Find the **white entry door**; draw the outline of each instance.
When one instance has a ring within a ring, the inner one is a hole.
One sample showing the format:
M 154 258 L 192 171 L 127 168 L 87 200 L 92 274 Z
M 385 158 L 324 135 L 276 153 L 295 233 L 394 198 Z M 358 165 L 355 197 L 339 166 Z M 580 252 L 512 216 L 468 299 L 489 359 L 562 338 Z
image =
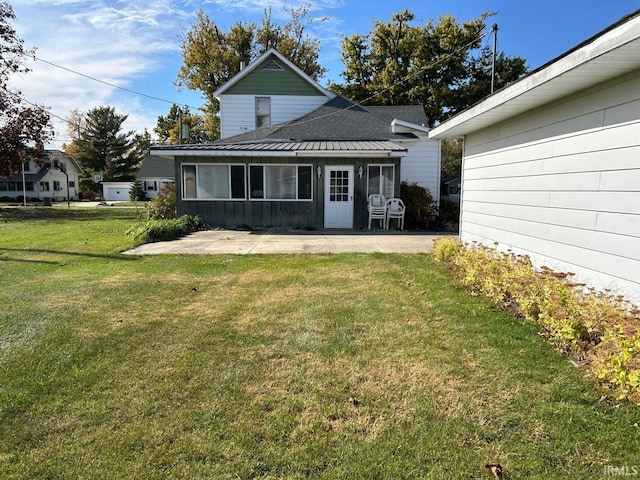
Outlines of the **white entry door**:
M 326 166 L 325 171 L 325 215 L 324 224 L 325 228 L 353 228 L 354 202 L 354 166 Z

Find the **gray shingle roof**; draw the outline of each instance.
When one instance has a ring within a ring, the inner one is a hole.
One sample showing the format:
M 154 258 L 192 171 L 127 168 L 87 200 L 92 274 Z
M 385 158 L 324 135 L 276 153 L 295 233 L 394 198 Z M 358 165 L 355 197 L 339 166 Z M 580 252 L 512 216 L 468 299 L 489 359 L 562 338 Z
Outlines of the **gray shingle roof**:
M 187 151 L 280 152 L 312 152 L 335 151 L 364 152 L 402 152 L 407 150 L 393 141 L 416 138 L 412 133 L 392 133 L 391 122 L 395 119 L 422 126 L 428 122 L 422 106 L 363 107 L 341 96 L 337 96 L 311 112 L 296 119 L 275 125 L 261 128 L 206 144 L 163 146 L 153 146 L 152 151 Z
M 384 107 L 364 107 L 356 104 L 341 96 L 337 96 L 309 113 L 291 121 L 263 128 L 220 140 L 213 143 L 227 143 L 250 142 L 269 139 L 290 140 L 299 142 L 316 141 L 382 141 L 397 140 L 416 137 L 412 134 L 394 134 L 391 130 L 391 122 L 394 118 L 419 125 L 425 124 L 427 120 L 424 109 L 420 106 Z
M 145 158 L 139 170 L 138 175 L 139 177 L 150 178 L 175 178 L 174 164 L 173 160 L 159 156 L 151 155 Z

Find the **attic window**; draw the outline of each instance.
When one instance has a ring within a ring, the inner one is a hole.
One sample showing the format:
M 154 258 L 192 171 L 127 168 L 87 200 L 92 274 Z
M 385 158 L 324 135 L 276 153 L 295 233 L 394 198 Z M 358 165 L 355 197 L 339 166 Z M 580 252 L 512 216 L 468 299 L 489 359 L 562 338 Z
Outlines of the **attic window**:
M 271 60 L 270 62 L 266 64 L 263 68 L 263 70 L 276 71 L 280 71 L 284 69 L 274 60 Z

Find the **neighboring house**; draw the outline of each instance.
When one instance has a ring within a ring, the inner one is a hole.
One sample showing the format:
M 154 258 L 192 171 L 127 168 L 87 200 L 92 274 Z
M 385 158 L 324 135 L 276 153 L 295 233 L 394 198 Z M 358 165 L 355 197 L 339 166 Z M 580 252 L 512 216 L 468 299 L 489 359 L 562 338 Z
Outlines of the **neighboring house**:
M 640 139 L 640 9 L 523 78 L 430 131 L 431 138 L 464 137 L 460 238 L 464 242 L 476 241 L 489 246 L 497 242 L 501 249 L 512 249 L 515 253 L 529 255 L 536 266 L 546 265 L 556 270 L 575 273 L 578 280 L 600 290 L 610 289 L 635 302 L 640 301 Z
M 458 203 L 460 202 L 461 184 L 461 178 L 455 178 L 447 181 L 443 182 L 444 187 L 442 193 L 442 198 L 448 201 Z
M 165 146 L 152 146 L 152 154 L 175 159 L 177 209 L 179 214 L 198 214 L 209 224 L 223 226 L 341 228 L 364 228 L 367 224 L 366 198 L 370 193 L 382 193 L 389 197 L 398 197 L 401 180 L 420 183 L 430 189 L 436 199 L 439 195 L 440 159 L 439 141 L 428 140 L 427 119 L 421 106 L 395 107 L 363 107 L 325 90 L 273 49 L 264 54 L 215 93 L 221 103 L 221 140 L 210 144 Z
M 82 170 L 73 157 L 59 150 L 46 150 L 47 160 L 39 166 L 33 159 L 23 165 L 24 171 L 5 178 L 0 178 L 0 197 L 6 197 L 14 199 L 25 197 L 29 200 L 56 201 L 61 201 L 69 199 L 77 199 L 79 190 L 79 175 Z
M 151 155 L 145 158 L 138 172 L 138 178 L 142 181 L 144 190 L 148 199 L 154 198 L 158 192 L 165 184 L 169 183 L 173 184 L 175 181 L 175 172 L 174 161 L 170 159 L 158 156 Z
M 137 176 L 141 180 L 147 199 L 151 199 L 155 197 L 162 186 L 167 183 L 174 183 L 175 179 L 175 173 L 174 161 L 170 159 L 152 155 L 145 158 L 138 172 Z M 132 181 L 103 181 L 101 183 L 103 190 L 103 197 L 105 201 L 128 201 L 132 185 Z

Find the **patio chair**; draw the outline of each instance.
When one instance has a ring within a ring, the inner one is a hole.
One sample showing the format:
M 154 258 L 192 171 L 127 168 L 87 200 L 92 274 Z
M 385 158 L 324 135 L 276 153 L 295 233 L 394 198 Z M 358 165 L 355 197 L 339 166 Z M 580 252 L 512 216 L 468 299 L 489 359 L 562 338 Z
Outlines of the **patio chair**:
M 378 194 L 372 194 L 368 196 L 368 201 L 367 208 L 369 213 L 368 224 L 368 229 L 371 230 L 372 220 L 376 219 L 380 221 L 381 228 L 385 229 L 386 219 L 386 203 L 387 205 L 386 199 L 384 195 Z
M 398 198 L 392 198 L 387 201 L 387 215 L 385 229 L 388 230 L 391 219 L 398 219 L 398 225 L 401 231 L 404 227 L 404 217 L 406 208 L 402 200 Z

